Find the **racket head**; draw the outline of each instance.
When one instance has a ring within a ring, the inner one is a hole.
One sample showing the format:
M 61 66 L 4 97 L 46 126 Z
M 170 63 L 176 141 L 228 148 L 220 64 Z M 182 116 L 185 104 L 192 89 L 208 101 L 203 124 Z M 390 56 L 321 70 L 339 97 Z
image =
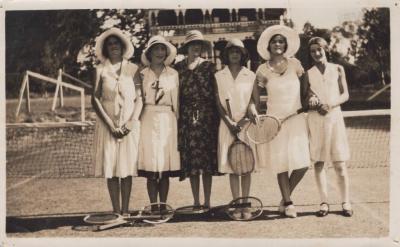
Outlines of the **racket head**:
M 186 215 L 201 214 L 206 213 L 211 209 L 208 207 L 203 206 L 205 205 L 190 205 L 186 206 L 180 207 L 175 210 L 175 213 L 179 215 Z
M 152 203 L 146 206 L 141 210 L 137 216 L 134 216 L 131 218 L 140 219 L 144 222 L 152 224 L 159 224 L 164 223 L 170 220 L 174 216 L 175 212 L 175 211 L 170 205 L 166 203 L 159 202 L 157 203 Z
M 100 225 L 111 224 L 122 220 L 123 218 L 120 214 L 114 213 L 100 213 L 98 214 L 90 214 L 84 217 L 83 221 L 86 223 L 92 224 L 95 225 Z
M 247 221 L 255 219 L 261 215 L 263 211 L 263 205 L 261 200 L 255 197 L 241 197 L 233 200 L 224 208 L 225 212 L 228 216 L 230 218 L 233 220 L 238 221 Z
M 275 138 L 281 128 L 281 122 L 277 117 L 270 115 L 263 115 L 259 117 L 259 121 L 258 124 L 251 123 L 247 128 L 246 130 L 246 134 L 250 142 L 257 144 L 267 143 L 268 142 Z
M 234 174 L 241 176 L 246 175 L 254 171 L 255 160 L 251 147 L 245 143 L 237 139 L 230 146 L 228 150 L 228 159 L 230 167 L 232 170 Z

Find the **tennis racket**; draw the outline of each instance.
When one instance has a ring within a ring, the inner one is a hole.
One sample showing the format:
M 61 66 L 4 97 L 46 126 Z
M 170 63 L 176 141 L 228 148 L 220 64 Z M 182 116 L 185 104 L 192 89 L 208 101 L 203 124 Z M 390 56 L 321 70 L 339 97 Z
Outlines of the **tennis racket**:
M 237 198 L 233 200 L 228 204 L 211 208 L 209 212 L 211 216 L 215 216 L 219 212 L 223 212 L 231 219 L 237 221 L 247 221 L 255 219 L 262 215 L 263 211 L 263 205 L 261 200 L 255 197 L 248 196 L 250 197 L 243 197 Z
M 300 108 L 295 112 L 281 119 L 272 115 L 261 115 L 257 124 L 252 123 L 248 126 L 246 130 L 246 134 L 248 138 L 252 143 L 256 144 L 260 144 L 269 142 L 275 138 L 279 132 L 283 123 L 287 120 L 301 113 L 305 112 L 306 109 Z
M 72 229 L 78 231 L 101 231 L 105 230 L 119 226 L 147 226 L 143 222 L 150 225 L 164 223 L 170 220 L 174 216 L 174 211 L 172 207 L 165 203 L 154 203 L 149 205 L 142 208 L 136 215 L 130 214 L 126 216 L 123 216 L 119 214 L 113 213 L 91 214 L 84 217 L 83 221 L 90 225 L 73 226 Z
M 188 215 L 199 214 L 203 214 L 208 212 L 210 208 L 203 205 L 190 205 L 186 206 L 180 207 L 175 210 L 175 215 Z
M 254 171 L 255 161 L 254 156 L 250 146 L 238 138 L 238 134 L 236 134 L 233 143 L 229 146 L 228 153 L 228 158 L 229 164 L 234 174 L 241 176 L 246 175 Z M 232 119 L 232 112 L 230 106 L 229 99 L 226 99 L 227 110 L 230 118 Z

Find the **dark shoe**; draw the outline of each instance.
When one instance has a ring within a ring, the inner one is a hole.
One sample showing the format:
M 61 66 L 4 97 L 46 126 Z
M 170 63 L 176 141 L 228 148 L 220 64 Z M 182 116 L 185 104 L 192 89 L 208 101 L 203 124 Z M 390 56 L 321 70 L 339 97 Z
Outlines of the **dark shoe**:
M 344 205 L 347 203 L 342 203 L 342 215 L 346 217 L 351 217 L 353 214 L 354 213 L 350 205 L 350 210 L 349 208 L 345 208 Z
M 317 213 L 316 211 L 316 216 L 319 217 L 324 217 L 328 215 L 329 211 L 329 204 L 325 202 L 322 202 L 320 205 L 320 209 Z M 322 208 L 323 205 L 326 205 L 326 208 Z

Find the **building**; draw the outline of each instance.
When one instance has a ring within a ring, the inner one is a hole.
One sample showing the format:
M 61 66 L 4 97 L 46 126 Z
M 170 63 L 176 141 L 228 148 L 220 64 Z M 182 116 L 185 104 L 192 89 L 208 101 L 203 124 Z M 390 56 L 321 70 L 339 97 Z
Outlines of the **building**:
M 243 8 L 237 9 L 176 9 L 154 10 L 148 10 L 148 17 L 149 29 L 151 35 L 161 35 L 165 37 L 172 43 L 179 48 L 184 41 L 186 32 L 190 30 L 199 30 L 204 34 L 205 38 L 213 43 L 213 50 L 203 56 L 213 59 L 218 64 L 219 55 L 225 46 L 228 39 L 233 37 L 241 39 L 249 52 L 251 63 L 249 66 L 254 70 L 258 65 L 260 60 L 256 49 L 256 36 L 269 26 L 283 23 L 286 15 L 286 9 L 282 8 L 267 9 Z

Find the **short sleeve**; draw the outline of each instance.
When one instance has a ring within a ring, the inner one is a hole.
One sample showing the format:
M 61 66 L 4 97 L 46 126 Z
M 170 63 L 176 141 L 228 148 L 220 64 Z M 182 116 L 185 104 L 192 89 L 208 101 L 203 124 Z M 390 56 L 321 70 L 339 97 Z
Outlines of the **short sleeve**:
M 261 64 L 258 68 L 255 74 L 255 79 L 260 87 L 265 87 L 268 80 L 266 76 L 266 70 L 265 72 L 266 67 L 265 64 Z
M 305 72 L 304 69 L 301 64 L 299 60 L 295 58 L 292 58 L 292 59 L 296 73 L 298 77 L 301 77 L 304 73 Z
M 138 66 L 137 65 L 133 63 L 129 63 L 129 74 L 133 77 L 135 77 L 135 73 L 136 74 L 138 70 Z

